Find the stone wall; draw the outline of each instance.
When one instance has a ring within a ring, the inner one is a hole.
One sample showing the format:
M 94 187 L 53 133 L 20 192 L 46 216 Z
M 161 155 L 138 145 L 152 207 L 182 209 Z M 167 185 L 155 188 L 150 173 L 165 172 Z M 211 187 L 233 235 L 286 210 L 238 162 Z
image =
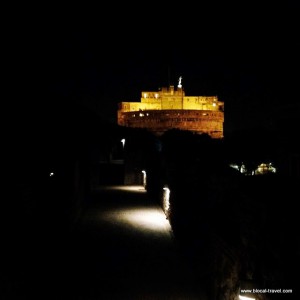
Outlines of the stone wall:
M 193 110 L 170 110 L 156 111 L 148 110 L 150 111 L 130 112 L 120 112 L 118 120 L 120 125 L 135 128 L 145 128 L 158 135 L 160 135 L 170 129 L 177 129 L 191 131 L 198 133 L 206 133 L 215 138 L 223 138 L 223 131 L 224 113 L 221 111 Z

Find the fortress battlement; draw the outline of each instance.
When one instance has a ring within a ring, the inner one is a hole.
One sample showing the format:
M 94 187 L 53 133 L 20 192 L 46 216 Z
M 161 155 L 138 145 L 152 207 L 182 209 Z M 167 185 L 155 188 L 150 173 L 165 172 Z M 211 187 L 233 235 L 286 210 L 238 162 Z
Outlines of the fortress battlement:
M 176 90 L 174 86 L 164 87 L 156 91 L 145 91 L 141 92 L 141 97 L 140 102 L 120 102 L 118 105 L 118 125 L 136 128 L 145 128 L 157 135 L 162 135 L 165 131 L 176 128 L 176 129 L 192 131 L 199 134 L 205 133 L 214 138 L 223 138 L 224 108 L 224 102 L 219 101 L 217 96 L 186 96 L 181 84 L 178 85 Z

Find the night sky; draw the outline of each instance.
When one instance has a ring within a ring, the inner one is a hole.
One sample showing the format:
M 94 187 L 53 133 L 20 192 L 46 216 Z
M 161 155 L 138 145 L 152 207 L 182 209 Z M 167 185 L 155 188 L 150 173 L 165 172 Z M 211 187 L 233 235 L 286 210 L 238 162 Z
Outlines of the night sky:
M 24 22 L 19 22 L 9 36 L 10 44 L 9 54 L 14 94 L 12 98 L 13 107 L 19 107 L 22 114 L 25 107 L 29 112 L 33 109 L 46 113 L 48 105 L 58 108 L 67 103 L 67 107 L 79 102 L 102 118 L 116 123 L 117 103 L 123 101 L 139 101 L 141 91 L 158 89 L 169 84 L 177 85 L 179 75 L 183 77 L 183 86 L 187 96 L 216 95 L 225 103 L 225 131 L 229 132 L 251 127 L 270 126 L 278 114 L 278 110 L 284 107 L 288 119 L 290 111 L 299 111 L 298 79 L 299 61 L 299 33 L 297 28 L 299 21 L 296 4 L 285 1 L 284 5 L 264 6 L 244 3 L 239 5 L 217 4 L 190 6 L 184 3 L 162 7 L 153 4 L 142 7 L 127 6 L 119 3 L 116 7 L 78 9 L 70 11 L 59 9 L 32 17 L 26 16 Z

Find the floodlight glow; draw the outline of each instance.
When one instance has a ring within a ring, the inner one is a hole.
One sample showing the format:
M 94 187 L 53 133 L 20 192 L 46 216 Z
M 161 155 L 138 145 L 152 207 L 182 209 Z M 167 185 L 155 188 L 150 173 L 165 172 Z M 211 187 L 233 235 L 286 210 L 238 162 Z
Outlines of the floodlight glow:
M 246 174 L 247 169 L 246 171 L 246 166 L 243 164 L 242 163 L 240 170 L 240 172 L 244 174 L 245 172 Z
M 122 145 L 123 143 L 123 149 L 125 145 L 125 141 L 124 137 L 121 141 Z
M 261 163 L 257 168 L 255 172 L 256 175 L 260 174 L 275 173 L 276 173 L 276 169 L 273 165 L 272 163 Z
M 115 210 L 111 210 L 99 213 L 99 219 L 106 222 L 111 223 L 115 226 L 119 226 L 122 227 L 126 226 L 136 231 L 146 233 L 165 231 L 166 229 L 171 232 L 171 227 L 169 223 L 166 219 L 162 210 L 158 208 L 138 208 L 126 209 L 121 210 L 123 211 Z
M 236 164 L 230 164 L 229 166 L 234 169 L 239 170 L 239 166 Z
M 239 299 L 242 300 L 254 300 L 256 299 L 251 297 L 239 295 Z
M 97 212 L 97 216 L 96 217 L 100 224 L 103 222 L 110 226 L 110 225 L 117 228 L 126 228 L 130 229 L 129 232 L 131 231 L 143 235 L 148 235 L 150 240 L 154 237 L 159 236 L 168 232 L 172 235 L 172 230 L 171 226 L 166 217 L 160 205 L 150 207 L 146 207 L 141 203 L 138 200 L 134 206 L 121 208 L 121 207 L 105 209 Z M 145 188 L 141 185 L 117 185 L 115 186 L 102 186 L 98 187 L 99 191 L 103 190 L 106 191 L 125 191 L 129 194 L 141 193 L 145 194 L 146 192 Z
M 164 187 L 163 190 L 163 209 L 168 219 L 170 207 L 170 189 L 168 187 Z
M 146 187 L 147 181 L 147 175 L 145 170 L 142 170 L 143 178 L 143 186 Z
M 146 192 L 142 186 L 140 185 L 127 185 L 129 186 L 123 185 L 117 185 L 115 186 L 105 186 L 99 187 L 99 190 L 105 190 L 110 191 L 108 190 L 116 191 L 120 190 L 121 191 L 126 191 L 136 193 L 144 193 Z

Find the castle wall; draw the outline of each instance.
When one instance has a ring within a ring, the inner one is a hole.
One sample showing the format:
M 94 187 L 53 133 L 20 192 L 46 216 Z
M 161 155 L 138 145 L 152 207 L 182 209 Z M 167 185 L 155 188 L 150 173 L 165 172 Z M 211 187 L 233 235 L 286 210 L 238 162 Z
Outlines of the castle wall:
M 224 117 L 223 113 L 219 111 L 189 110 L 170 110 L 153 111 L 131 112 L 119 112 L 119 125 L 136 128 L 144 128 L 149 130 L 158 135 L 162 134 L 166 131 L 174 128 L 176 129 L 192 131 L 196 133 L 206 133 L 213 137 L 219 138 L 223 138 L 223 127 Z
M 183 99 L 179 97 L 173 98 L 175 97 L 167 97 L 165 98 L 164 98 L 161 105 L 162 109 L 163 110 L 182 109 L 183 107 Z
M 223 107 L 223 103 L 219 101 L 218 100 L 216 96 L 208 97 L 202 96 L 198 96 L 200 97 L 184 97 L 183 102 L 183 109 L 187 109 L 204 110 L 210 110 L 214 111 L 223 110 L 222 107 Z
M 148 110 L 161 110 L 161 102 L 155 101 L 147 102 L 143 103 L 135 102 L 123 102 L 119 104 L 119 111 L 126 112 L 130 112 Z
M 174 85 L 167 88 L 163 88 L 159 91 L 155 92 L 151 91 L 146 91 L 142 92 L 140 102 L 123 102 L 119 103 L 118 116 L 118 124 L 122 126 L 141 128 L 146 128 L 157 134 L 161 134 L 167 130 L 174 128 L 191 131 L 199 133 L 208 133 L 210 136 L 219 138 L 223 137 L 224 109 L 224 103 L 218 100 L 217 96 L 185 96 L 185 92 L 182 88 L 174 89 Z
M 217 100 L 217 97 L 214 96 L 210 97 L 188 97 L 174 96 L 168 95 L 159 99 L 149 97 L 141 99 L 141 102 L 121 102 L 119 105 L 119 110 L 122 110 L 124 112 L 130 112 L 144 110 L 167 110 L 176 109 L 201 110 L 222 111 L 224 106 L 223 103 Z

